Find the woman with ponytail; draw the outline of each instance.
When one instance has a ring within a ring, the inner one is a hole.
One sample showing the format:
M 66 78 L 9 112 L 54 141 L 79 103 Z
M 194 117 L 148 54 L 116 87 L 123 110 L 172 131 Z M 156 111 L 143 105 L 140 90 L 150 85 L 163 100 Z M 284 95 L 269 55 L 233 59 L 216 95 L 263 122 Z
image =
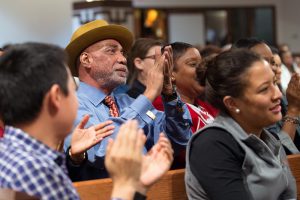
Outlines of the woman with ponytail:
M 212 124 L 209 124 L 192 136 L 187 148 L 186 169 L 186 186 L 189 199 L 223 199 L 237 200 L 254 199 L 258 200 L 273 199 L 296 199 L 296 184 L 287 163 L 287 158 L 279 140 L 264 128 L 282 119 L 280 101 L 282 95 L 276 83 L 276 78 L 268 62 L 255 53 L 244 50 L 233 50 L 222 53 L 206 63 L 203 70 L 198 72 L 198 76 L 205 79 L 205 93 L 207 101 L 221 111 Z

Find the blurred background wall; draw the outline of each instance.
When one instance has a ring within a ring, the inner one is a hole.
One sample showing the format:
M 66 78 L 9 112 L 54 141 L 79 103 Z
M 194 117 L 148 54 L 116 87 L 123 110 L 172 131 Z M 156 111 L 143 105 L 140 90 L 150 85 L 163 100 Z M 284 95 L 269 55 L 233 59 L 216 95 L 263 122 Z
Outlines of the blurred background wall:
M 191 8 L 211 9 L 212 11 L 217 8 L 236 8 L 240 7 L 244 8 L 241 12 L 232 12 L 236 17 L 235 21 L 231 21 L 231 27 L 237 26 L 237 29 L 243 26 L 243 18 L 245 8 L 261 7 L 262 9 L 255 10 L 256 21 L 248 22 L 259 24 L 267 16 L 269 11 L 265 9 L 271 7 L 274 12 L 273 20 L 275 20 L 273 25 L 274 29 L 274 42 L 278 44 L 287 43 L 293 52 L 300 53 L 300 23 L 298 19 L 300 4 L 300 0 L 183 0 L 132 0 L 132 6 L 135 10 L 141 10 L 139 15 L 148 9 L 155 8 L 168 12 L 167 30 L 165 30 L 168 41 L 188 39 L 188 42 L 202 45 L 210 36 L 211 40 L 216 34 L 226 34 L 221 31 L 213 31 L 218 23 L 222 24 L 222 20 L 218 20 L 212 16 L 223 16 L 224 12 L 209 13 L 205 12 L 199 13 Z M 75 10 L 73 3 L 79 3 L 82 1 L 74 0 L 0 0 L 0 46 L 10 43 L 14 43 L 28 41 L 36 41 L 52 43 L 65 47 L 69 40 L 73 31 L 78 23 L 74 17 Z M 136 27 L 136 18 L 129 18 L 128 27 L 135 33 L 141 33 L 141 28 Z M 257 34 L 270 34 L 267 32 L 263 33 L 259 33 L 260 29 L 256 29 Z M 119 1 L 105 1 L 108 2 L 113 2 L 117 5 Z M 210 20 L 212 25 L 206 25 Z M 191 42 L 189 39 L 198 41 Z M 244 30 L 237 30 L 242 33 Z M 205 28 L 205 32 L 200 31 Z M 185 8 L 188 8 L 185 13 Z

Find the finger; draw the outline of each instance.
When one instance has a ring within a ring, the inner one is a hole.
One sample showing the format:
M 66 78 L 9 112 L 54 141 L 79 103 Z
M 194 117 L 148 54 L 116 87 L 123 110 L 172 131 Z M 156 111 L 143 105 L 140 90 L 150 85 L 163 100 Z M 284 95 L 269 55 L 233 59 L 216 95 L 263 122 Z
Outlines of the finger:
M 164 71 L 164 69 L 166 53 L 161 54 L 163 55 L 158 55 L 156 54 L 155 66 L 154 66 L 153 70 L 160 71 L 158 72 L 164 73 L 163 69 Z
M 162 54 L 160 50 L 157 48 L 155 50 L 155 64 L 158 63 L 160 58 Z
M 129 151 L 134 147 L 133 142 L 134 144 L 134 132 L 133 128 L 135 123 L 133 120 L 129 120 L 121 126 L 119 132 L 118 132 L 116 141 L 118 145 L 120 153 L 124 154 L 125 151 Z
M 97 131 L 96 130 L 96 135 L 102 134 L 109 131 L 114 130 L 115 126 L 107 126 L 103 128 Z
M 110 156 L 111 152 L 114 142 L 112 138 L 111 137 L 108 141 L 106 149 L 106 156 Z
M 169 149 L 173 151 L 172 146 L 169 140 L 165 135 L 164 133 L 161 133 L 159 139 L 158 143 L 160 144 L 160 147 L 164 147 Z
M 163 138 L 161 141 L 161 150 L 160 148 L 161 153 L 165 154 L 167 156 L 168 160 L 172 160 L 171 161 L 173 160 L 173 156 L 174 152 L 171 145 L 170 141 L 166 138 Z
M 127 122 L 123 124 L 122 124 L 119 129 L 117 135 L 115 139 L 115 143 L 116 145 L 121 147 L 123 135 L 124 135 L 124 131 L 126 130 L 128 125 Z
M 108 170 L 108 166 L 112 161 L 113 163 L 113 159 L 111 158 L 112 154 L 112 150 L 114 146 L 114 142 L 113 139 L 110 138 L 108 141 L 106 149 L 105 164 L 105 166 Z
M 136 151 L 140 153 L 138 154 L 141 154 L 143 148 L 146 141 L 146 137 L 143 130 L 142 129 L 138 129 L 137 136 L 138 140 L 137 138 L 136 147 Z
M 77 126 L 77 128 L 81 129 L 85 129 L 84 128 L 90 117 L 88 116 L 90 115 L 84 115 L 84 116 Z
M 104 127 L 109 125 L 113 123 L 113 121 L 109 120 L 104 122 L 103 122 L 94 126 L 94 127 L 96 131 L 103 128 Z
M 170 46 L 168 46 L 167 51 L 167 57 L 169 68 L 168 67 L 168 72 L 171 73 L 171 72 L 172 68 L 171 70 L 173 57 L 172 51 L 172 47 Z
M 112 134 L 113 132 L 113 130 L 111 130 L 97 135 L 96 136 L 97 141 L 99 142 L 106 137 Z
M 171 67 L 173 59 L 172 47 L 170 45 L 166 47 L 165 50 L 166 54 L 166 58 L 168 62 L 169 68 L 168 69 L 169 74 L 170 73 L 172 69 L 172 65 Z
M 126 135 L 127 136 L 124 140 L 128 146 L 127 148 L 129 148 L 131 150 L 135 150 L 137 140 L 138 136 L 137 138 L 138 128 L 138 124 L 136 120 L 131 120 L 129 123 L 128 127 L 128 131 Z

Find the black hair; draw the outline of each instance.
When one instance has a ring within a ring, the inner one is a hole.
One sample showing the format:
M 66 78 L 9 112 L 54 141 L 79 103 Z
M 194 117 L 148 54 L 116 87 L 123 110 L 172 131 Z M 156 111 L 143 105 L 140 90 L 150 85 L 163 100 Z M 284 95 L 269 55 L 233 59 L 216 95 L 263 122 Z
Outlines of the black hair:
M 201 53 L 202 58 L 211 57 L 209 56 L 217 55 L 222 52 L 222 49 L 219 47 L 215 45 L 206 45 L 205 47 L 200 50 L 200 55 Z
M 172 48 L 173 53 L 174 67 L 174 71 L 178 70 L 177 69 L 176 61 L 189 49 L 192 48 L 197 48 L 192 45 L 187 43 L 181 42 L 175 42 L 170 44 L 169 44 Z
M 273 55 L 276 54 L 274 55 L 279 55 L 279 51 L 278 48 L 277 48 L 273 46 L 269 46 L 271 50 Z
M 68 79 L 68 74 L 66 66 L 67 60 L 64 50 L 57 46 L 48 44 L 36 43 L 25 43 L 10 46 L 0 58 L 0 117 L 6 125 L 10 125 L 14 126 L 18 124 L 30 122 L 36 118 L 40 112 L 45 95 L 54 84 L 58 84 L 65 95 L 68 95 L 68 89 L 67 85 Z
M 205 92 L 206 100 L 212 105 L 217 108 L 222 112 L 228 112 L 223 102 L 223 98 L 226 96 L 239 97 L 243 95 L 247 83 L 245 80 L 245 74 L 254 62 L 261 61 L 262 59 L 259 55 L 246 49 L 234 49 L 222 53 L 215 57 L 214 57 L 202 64 L 203 66 L 197 70 L 197 76 L 198 80 L 205 80 Z
M 263 40 L 262 40 L 255 38 L 243 38 L 238 40 L 232 45 L 232 49 L 237 49 L 241 48 L 250 49 L 255 46 L 259 44 L 268 44 Z

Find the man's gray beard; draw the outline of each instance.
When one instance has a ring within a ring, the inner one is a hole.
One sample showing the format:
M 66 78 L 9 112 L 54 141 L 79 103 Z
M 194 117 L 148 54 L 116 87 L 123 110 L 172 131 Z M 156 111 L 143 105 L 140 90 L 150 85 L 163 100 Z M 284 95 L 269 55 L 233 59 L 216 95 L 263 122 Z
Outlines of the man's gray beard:
M 124 81 L 119 81 L 108 78 L 109 77 L 110 77 L 109 75 L 105 74 L 101 73 L 103 74 L 98 74 L 94 73 L 96 74 L 91 74 L 93 75 L 93 79 L 97 81 L 97 83 L 101 84 L 101 87 L 110 89 L 111 90 L 115 89 L 116 88 L 121 85 L 126 84 L 126 82 L 127 78 L 124 78 Z

